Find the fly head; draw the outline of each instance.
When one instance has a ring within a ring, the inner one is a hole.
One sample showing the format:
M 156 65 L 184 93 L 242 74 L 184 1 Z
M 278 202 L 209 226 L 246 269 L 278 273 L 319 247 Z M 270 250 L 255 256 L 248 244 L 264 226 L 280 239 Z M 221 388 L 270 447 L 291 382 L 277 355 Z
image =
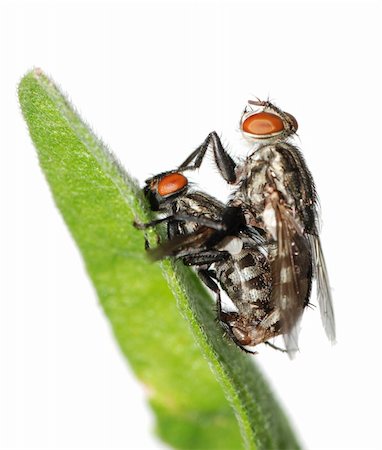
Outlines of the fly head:
M 247 139 L 255 141 L 267 141 L 282 140 L 293 134 L 295 134 L 298 128 L 298 124 L 295 118 L 290 114 L 281 110 L 268 101 L 255 101 L 249 100 L 240 120 L 240 128 L 243 134 Z

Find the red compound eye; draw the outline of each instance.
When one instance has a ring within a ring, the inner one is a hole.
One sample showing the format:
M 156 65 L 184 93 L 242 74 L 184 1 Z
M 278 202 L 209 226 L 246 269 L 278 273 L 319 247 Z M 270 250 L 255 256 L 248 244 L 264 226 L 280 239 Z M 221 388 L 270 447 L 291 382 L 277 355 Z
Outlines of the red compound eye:
M 177 192 L 183 188 L 189 183 L 186 177 L 179 173 L 173 173 L 168 175 L 167 175 L 160 180 L 158 184 L 158 191 L 159 195 L 163 197 Z
M 259 112 L 261 113 L 254 114 L 245 119 L 242 125 L 243 131 L 252 134 L 261 136 L 264 135 L 270 135 L 276 133 L 282 132 L 284 129 L 284 125 L 282 119 L 278 116 L 274 114 L 266 112 Z

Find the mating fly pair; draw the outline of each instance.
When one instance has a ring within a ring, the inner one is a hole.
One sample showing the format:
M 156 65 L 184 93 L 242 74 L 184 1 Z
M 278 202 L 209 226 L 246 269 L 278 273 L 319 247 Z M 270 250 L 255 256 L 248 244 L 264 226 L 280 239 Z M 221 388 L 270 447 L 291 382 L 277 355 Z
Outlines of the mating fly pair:
M 180 166 L 177 171 L 161 174 L 148 180 L 145 190 L 153 210 L 164 210 L 169 216 L 146 225 L 153 225 L 161 221 L 168 222 L 169 240 L 154 251 L 160 257 L 171 255 L 181 258 L 186 264 L 197 266 L 199 274 L 205 283 L 217 293 L 219 317 L 229 334 L 240 347 L 256 345 L 278 335 L 283 334 L 286 350 L 292 355 L 297 349 L 297 340 L 300 320 L 304 309 L 309 303 L 312 279 L 316 278 L 318 299 L 323 326 L 330 341 L 335 342 L 335 324 L 329 283 L 318 233 L 317 197 L 312 177 L 300 152 L 289 140 L 297 132 L 297 122 L 293 116 L 282 111 L 269 102 L 249 101 L 240 121 L 240 129 L 251 151 L 245 160 L 237 162 L 226 152 L 217 134 L 213 131 L 206 139 Z M 217 167 L 222 177 L 235 188 L 228 202 L 225 206 L 206 194 L 191 192 L 183 172 L 199 168 L 206 153 L 211 149 Z M 225 291 L 238 309 L 234 312 L 223 312 L 221 308 L 218 284 Z

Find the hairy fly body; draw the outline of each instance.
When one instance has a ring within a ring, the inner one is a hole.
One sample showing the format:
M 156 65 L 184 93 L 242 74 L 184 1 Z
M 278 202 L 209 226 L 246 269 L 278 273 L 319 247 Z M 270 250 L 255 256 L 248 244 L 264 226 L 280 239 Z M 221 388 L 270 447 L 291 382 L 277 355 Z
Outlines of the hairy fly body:
M 261 234 L 255 227 L 248 227 L 241 206 L 227 206 L 211 196 L 199 191 L 195 191 L 189 186 L 187 178 L 180 172 L 166 172 L 147 180 L 144 192 L 150 203 L 152 210 L 164 213 L 165 217 L 146 224 L 138 224 L 138 228 L 146 228 L 166 221 L 169 240 L 149 252 L 155 260 L 167 256 L 174 256 L 183 260 L 184 264 L 195 266 L 199 277 L 216 295 L 217 300 L 218 318 L 233 341 L 244 350 L 253 352 L 244 347 L 259 345 L 280 334 L 280 316 L 272 302 L 272 276 L 268 258 L 269 247 Z M 236 307 L 236 311 L 223 311 L 220 296 L 220 288 L 224 290 Z
M 298 325 L 304 309 L 309 304 L 312 276 L 317 278 L 318 298 L 323 326 L 330 341 L 335 342 L 335 326 L 331 295 L 325 262 L 318 233 L 317 197 L 312 177 L 301 153 L 290 139 L 296 132 L 298 127 L 296 119 L 288 113 L 284 112 L 269 102 L 249 101 L 240 121 L 240 128 L 251 150 L 249 156 L 240 163 L 234 161 L 224 148 L 216 132 L 212 132 L 200 146 L 180 165 L 179 170 L 192 170 L 200 167 L 207 150 L 211 149 L 217 166 L 223 178 L 235 188 L 228 205 L 230 207 L 240 207 L 245 215 L 246 225 L 263 229 L 268 244 L 272 281 L 271 305 L 273 313 L 278 316 L 280 331 L 283 335 L 287 350 L 292 353 L 297 349 Z

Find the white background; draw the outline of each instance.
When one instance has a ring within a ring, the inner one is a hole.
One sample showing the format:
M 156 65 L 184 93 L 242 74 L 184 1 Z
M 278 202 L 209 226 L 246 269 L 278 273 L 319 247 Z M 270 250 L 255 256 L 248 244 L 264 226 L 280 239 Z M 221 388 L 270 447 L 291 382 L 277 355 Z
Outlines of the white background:
M 379 3 L 357 2 L 174 2 L 100 3 L 90 2 L 60 3 L 52 1 L 2 4 L 0 25 L 1 65 L 0 81 L 1 137 L 1 277 L 0 346 L 1 354 L 0 443 L 1 449 L 158 449 L 166 447 L 149 434 L 154 420 L 145 403 L 144 392 L 121 357 L 83 267 L 82 260 L 54 205 L 17 106 L 16 86 L 23 73 L 38 65 L 59 83 L 94 130 L 107 142 L 129 171 L 142 182 L 148 175 L 177 166 L 214 128 L 221 134 L 232 154 L 245 156 L 246 150 L 238 137 L 237 123 L 248 96 L 269 97 L 298 118 L 301 148 L 314 175 L 321 201 L 323 217 L 322 238 L 334 293 L 339 343 L 332 348 L 325 338 L 316 309 L 305 313 L 301 338 L 301 352 L 293 362 L 277 352 L 260 347 L 256 357 L 290 415 L 307 449 L 381 449 L 381 273 L 380 269 L 381 197 L 381 24 Z M 210 160 L 201 174 L 203 185 L 211 193 L 226 195 Z

